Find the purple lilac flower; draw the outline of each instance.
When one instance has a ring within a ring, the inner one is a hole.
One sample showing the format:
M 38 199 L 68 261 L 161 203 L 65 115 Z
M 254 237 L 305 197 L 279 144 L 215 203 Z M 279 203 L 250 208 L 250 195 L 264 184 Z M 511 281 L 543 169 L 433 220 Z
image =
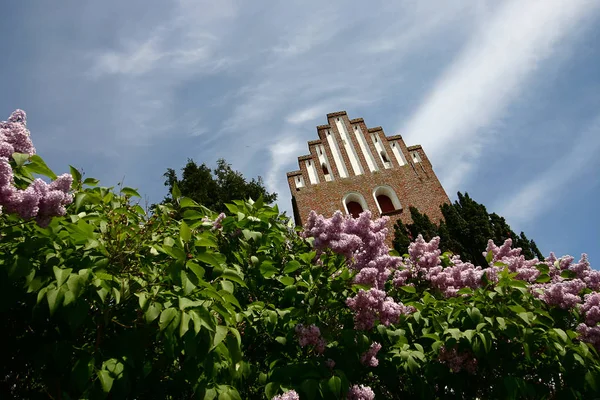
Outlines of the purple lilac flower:
M 512 248 L 512 239 L 509 238 L 505 240 L 502 246 L 496 246 L 491 238 L 488 242 L 486 250 L 483 254 L 485 257 L 490 251 L 492 254 L 492 259 L 490 262 L 490 268 L 498 268 L 493 265 L 498 262 L 505 264 L 508 268 L 510 272 L 516 272 L 517 274 L 516 278 L 522 280 L 529 282 L 534 282 L 541 272 L 535 266 L 540 263 L 538 259 L 526 260 L 524 256 L 521 253 L 522 248 Z
M 378 359 L 376 357 L 377 353 L 381 350 L 382 346 L 377 342 L 373 342 L 370 347 L 366 352 L 362 354 L 360 360 L 363 365 L 374 367 L 377 367 L 379 363 Z
M 314 211 L 310 213 L 302 236 L 315 238 L 314 245 L 317 250 L 331 249 L 335 253 L 345 256 L 349 267 L 359 273 L 356 278 L 358 282 L 363 282 L 371 285 L 375 288 L 382 288 L 392 271 L 396 270 L 402 259 L 389 255 L 389 249 L 385 242 L 387 231 L 386 224 L 389 218 L 385 217 L 372 221 L 370 212 L 366 211 L 360 214 L 359 218 L 351 218 L 338 211 L 330 218 L 325 218 L 321 215 L 317 215 Z M 369 271 L 361 272 L 368 267 Z
M 596 349 L 596 350 L 600 351 L 600 326 L 597 325 L 593 326 L 589 326 L 584 323 L 580 323 L 576 329 L 579 335 L 579 339 L 584 342 L 592 344 Z
M 211 229 L 217 230 L 222 228 L 222 227 L 221 223 L 226 216 L 224 213 L 220 213 L 217 217 L 213 223 L 213 228 Z
M 312 345 L 319 354 L 321 354 L 325 351 L 326 342 L 321 336 L 320 329 L 314 325 L 305 326 L 301 324 L 299 324 L 295 327 L 295 331 L 299 341 L 301 347 Z
M 0 123 L 0 142 L 12 146 L 13 153 L 14 152 L 22 153 L 30 155 L 34 155 L 36 151 L 31 141 L 29 132 L 26 127 L 26 116 L 24 111 L 20 110 L 16 110 L 11 115 L 7 121 Z M 2 156 L 9 157 L 12 153 L 10 155 L 6 154 L 10 149 L 10 147 L 6 145 L 1 145 L 0 150 Z
M 361 330 L 368 330 L 373 328 L 376 320 L 387 326 L 391 324 L 397 323 L 401 314 L 407 315 L 415 311 L 414 307 L 410 306 L 405 306 L 401 303 L 396 303 L 391 297 L 387 297 L 386 292 L 376 289 L 369 289 L 367 292 L 361 289 L 355 297 L 346 299 L 346 303 L 354 312 L 355 328 Z
M 600 320 L 600 293 L 592 293 L 584 295 L 584 304 L 580 308 L 581 312 L 585 317 L 585 323 L 590 326 L 595 326 Z
M 569 281 L 565 281 L 547 284 L 534 284 L 529 287 L 533 295 L 539 298 L 547 304 L 565 309 L 571 308 L 582 301 L 579 294 L 586 286 L 585 282 L 579 279 L 574 279 Z
M 31 141 L 29 132 L 26 128 L 26 114 L 21 110 L 15 110 L 6 122 L 0 122 L 0 205 L 4 212 L 15 213 L 25 219 L 35 218 L 39 226 L 47 226 L 52 217 L 65 215 L 66 211 L 65 206 L 71 203 L 73 199 L 69 192 L 72 181 L 71 175 L 65 173 L 49 184 L 40 179 L 36 179 L 30 186 L 23 190 L 15 188 L 13 172 L 9 159 L 13 152 L 18 152 L 32 155 L 36 153 Z
M 351 400 L 374 400 L 375 396 L 374 391 L 368 386 L 360 385 L 353 385 L 350 389 L 346 399 Z
M 272 398 L 272 400 L 300 400 L 298 393 L 293 390 L 292 390 L 280 395 L 278 395 Z
M 327 359 L 325 362 L 326 367 L 330 369 L 332 369 L 334 368 L 336 364 L 334 360 L 330 359 Z
M 471 374 L 475 374 L 477 367 L 477 359 L 469 352 L 458 352 L 455 347 L 449 350 L 443 346 L 442 346 L 439 353 L 438 358 L 441 363 L 446 365 L 453 373 L 457 373 L 461 371 L 461 370 L 465 370 Z

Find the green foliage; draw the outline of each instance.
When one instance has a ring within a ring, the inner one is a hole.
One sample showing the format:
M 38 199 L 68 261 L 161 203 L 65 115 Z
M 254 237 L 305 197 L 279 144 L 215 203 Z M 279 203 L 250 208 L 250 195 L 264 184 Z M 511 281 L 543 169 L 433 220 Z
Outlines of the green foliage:
M 277 200 L 277 194 L 267 192 L 261 177 L 247 181 L 240 172 L 234 171 L 224 159 L 218 159 L 216 168 L 212 170 L 203 163 L 199 166 L 190 158 L 187 163 L 182 169 L 182 179 L 178 178 L 175 170 L 169 168 L 164 175 L 165 179 L 165 186 L 169 187 L 170 194 L 176 186 L 179 191 L 179 197 L 184 196 L 197 202 L 216 212 L 226 212 L 226 204 L 238 199 L 257 199 L 262 196 L 267 205 Z M 165 202 L 172 202 L 174 195 L 166 196 Z
M 458 192 L 458 200 L 453 204 L 442 204 L 441 209 L 445 219 L 437 225 L 431 221 L 427 215 L 420 213 L 416 207 L 410 207 L 411 218 L 413 222 L 407 225 L 399 220 L 394 227 L 395 236 L 393 242 L 393 248 L 401 254 L 405 254 L 409 243 L 421 233 L 427 242 L 436 236 L 440 236 L 440 248 L 443 252 L 448 251 L 461 255 L 462 259 L 483 266 L 487 265 L 485 258 L 482 254 L 490 238 L 497 244 L 501 244 L 508 238 L 512 239 L 514 247 L 520 247 L 526 259 L 537 257 L 542 261 L 544 258 L 534 241 L 528 239 L 522 231 L 519 236 L 511 229 L 504 218 L 494 213 L 488 213 L 484 205 L 478 203 L 465 194 Z
M 309 239 L 301 238 L 277 209 L 262 202 L 236 200 L 226 204 L 228 212 L 219 229 L 212 225 L 217 214 L 177 191 L 177 185 L 172 185 L 179 208 L 167 203 L 158 205 L 150 217 L 130 199 L 138 193 L 125 187 L 118 193 L 77 176 L 73 186 L 78 189 L 67 216 L 53 219 L 46 229 L 8 214 L 0 216 L 0 314 L 4 323 L 3 350 L 0 354 L 0 395 L 4 398 L 57 398 L 267 399 L 293 388 L 304 399 L 343 399 L 352 383 L 370 385 L 379 399 L 426 398 L 590 398 L 600 386 L 600 362 L 595 348 L 578 340 L 574 329 L 580 318 L 577 312 L 550 308 L 533 296 L 524 285 L 505 270 L 497 284 L 460 291 L 465 297 L 447 298 L 427 287 L 406 287 L 387 290 L 395 299 L 415 308 L 416 312 L 389 326 L 378 325 L 372 331 L 357 331 L 346 299 L 359 290 L 344 258 L 328 251 L 318 255 Z M 312 346 L 300 347 L 295 331 L 297 324 L 317 325 L 328 344 L 322 356 Z M 476 371 L 454 371 L 439 359 L 442 348 L 472 355 L 477 361 Z M 359 359 L 374 341 L 382 344 L 377 368 L 363 365 Z M 335 360 L 335 367 L 328 366 L 327 359 Z

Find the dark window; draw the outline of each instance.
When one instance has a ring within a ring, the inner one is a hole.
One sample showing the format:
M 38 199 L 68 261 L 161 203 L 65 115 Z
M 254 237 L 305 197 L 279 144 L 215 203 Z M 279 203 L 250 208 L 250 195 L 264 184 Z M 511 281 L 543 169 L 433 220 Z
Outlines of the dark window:
M 383 152 L 385 151 L 381 151 L 381 153 L 380 153 L 382 158 L 385 163 L 388 163 L 389 161 L 385 153 Z
M 348 213 L 352 215 L 353 218 L 358 218 L 360 213 L 362 213 L 363 209 L 359 202 L 351 201 L 347 203 L 346 204 L 348 211 Z
M 325 163 L 323 163 L 322 166 L 322 168 L 324 175 L 328 175 L 329 173 L 328 169 Z
M 385 213 L 395 211 L 395 208 L 392 201 L 388 196 L 384 195 L 378 195 L 376 198 L 382 213 Z

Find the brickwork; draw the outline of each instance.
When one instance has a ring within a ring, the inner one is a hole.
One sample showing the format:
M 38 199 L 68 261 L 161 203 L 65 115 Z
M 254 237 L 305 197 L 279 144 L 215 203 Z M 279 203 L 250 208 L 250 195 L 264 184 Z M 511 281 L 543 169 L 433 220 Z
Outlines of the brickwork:
M 327 114 L 328 124 L 316 127 L 319 139 L 308 142 L 310 154 L 298 157 L 300 170 L 287 173 L 289 187 L 291 191 L 296 225 L 303 225 L 311 209 L 328 217 L 338 210 L 346 213 L 343 199 L 348 193 L 356 193 L 362 195 L 368 208 L 376 218 L 381 215 L 373 192 L 379 185 L 391 188 L 400 202 L 401 208 L 383 215 L 390 216 L 388 243 L 393 239 L 393 224 L 399 219 L 406 223 L 411 223 L 409 207 L 414 206 L 427 215 L 435 222 L 443 218 L 440 209 L 441 204 L 450 202 L 433 169 L 431 164 L 420 144 L 407 147 L 400 135 L 386 136 L 381 127 L 368 129 L 362 117 L 350 120 L 345 111 Z M 356 159 L 364 172 L 356 176 L 349 159 L 354 156 L 347 152 L 341 135 L 336 125 L 338 121 L 344 125 L 356 154 Z M 327 139 L 328 135 L 332 135 L 337 144 L 340 158 L 344 164 L 349 176 L 342 178 L 333 156 L 333 152 Z M 364 154 L 357 139 L 355 127 L 359 127 L 378 171 L 371 172 L 367 160 L 368 155 Z M 332 181 L 326 181 L 317 153 L 317 145 L 323 145 L 329 164 L 329 172 L 332 177 Z M 385 168 L 370 134 L 374 134 L 387 154 L 391 167 Z M 306 159 L 314 164 L 319 182 L 311 185 L 306 164 Z M 405 165 L 400 165 L 392 150 L 392 143 L 399 148 L 406 161 Z M 298 187 L 298 176 L 303 178 L 304 186 Z M 413 153 L 417 153 L 420 161 L 414 162 Z

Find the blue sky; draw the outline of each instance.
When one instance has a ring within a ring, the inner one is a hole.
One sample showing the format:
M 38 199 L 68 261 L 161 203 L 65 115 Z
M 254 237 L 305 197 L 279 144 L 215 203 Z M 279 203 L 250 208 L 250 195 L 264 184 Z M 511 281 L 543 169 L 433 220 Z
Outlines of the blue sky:
M 600 167 L 600 2 L 592 0 L 468 1 L 277 1 L 107 0 L 100 2 L 34 0 L 5 2 L 0 22 L 1 79 L 0 119 L 6 119 L 14 108 L 24 108 L 37 151 L 57 173 L 67 172 L 70 163 L 109 186 L 121 181 L 140 190 L 153 203 L 165 196 L 162 175 L 168 167 L 180 169 L 189 157 L 213 166 L 217 158 L 224 158 L 248 177 L 263 176 L 270 190 L 279 192 L 281 209 L 290 211 L 290 197 L 285 172 L 297 169 L 296 157 L 307 152 L 306 142 L 317 138 L 315 126 L 326 123 L 325 114 L 345 109 L 352 118 L 363 117 L 369 126 L 382 125 L 387 135 L 402 134 L 408 145 L 422 144 L 452 200 L 459 189 L 508 219 L 512 227 L 536 240 L 544 254 L 589 254 L 594 268 L 600 266 Z

